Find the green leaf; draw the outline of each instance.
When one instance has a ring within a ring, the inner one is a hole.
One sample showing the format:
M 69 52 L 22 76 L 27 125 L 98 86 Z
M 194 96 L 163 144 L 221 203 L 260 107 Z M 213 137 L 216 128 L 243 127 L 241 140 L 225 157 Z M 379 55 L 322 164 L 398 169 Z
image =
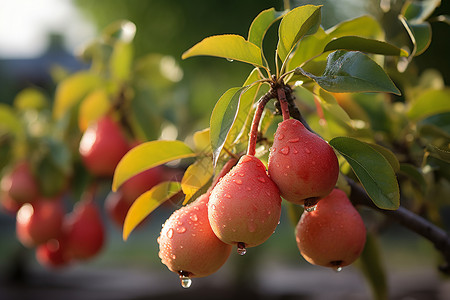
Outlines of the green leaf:
M 123 81 L 129 80 L 131 76 L 131 68 L 133 60 L 133 47 L 131 43 L 119 42 L 114 45 L 113 51 L 110 58 L 110 69 L 112 77 L 115 79 Z
M 339 93 L 346 92 L 388 92 L 400 95 L 400 92 L 388 76 L 380 66 L 368 56 L 360 52 L 348 52 L 343 50 L 339 50 L 331 53 L 328 57 L 326 68 L 322 76 L 316 76 L 305 71 L 301 70 L 303 74 L 317 82 L 322 88 L 330 92 L 335 92 Z
M 89 93 L 81 102 L 79 107 L 78 120 L 78 124 L 81 131 L 84 132 L 92 122 L 96 120 L 100 117 L 104 115 L 110 109 L 111 105 L 107 91 L 103 88 L 98 88 Z
M 55 94 L 55 101 L 53 109 L 53 116 L 57 119 L 61 119 L 66 113 L 69 110 L 79 103 L 84 96 L 100 84 L 101 80 L 99 76 L 88 71 L 80 71 L 63 80 L 57 87 Z
M 9 133 L 13 133 L 13 135 L 20 138 L 20 139 L 24 139 L 25 137 L 25 129 L 22 124 L 18 116 L 14 110 L 8 105 L 0 103 L 0 129 L 2 129 Z
M 236 35 L 216 35 L 204 39 L 182 54 L 182 60 L 190 57 L 203 55 L 210 56 L 215 56 L 225 58 L 229 60 L 236 60 L 251 64 L 255 66 L 263 67 L 262 53 L 260 48 L 251 42 L 245 40 L 242 36 Z
M 320 103 L 322 107 L 332 115 L 339 123 L 343 124 L 349 128 L 353 128 L 351 119 L 347 113 L 338 103 L 334 96 L 331 94 L 322 89 L 319 89 L 319 92 L 315 94 Z
M 446 148 L 440 148 L 436 146 L 431 144 L 427 145 L 426 149 L 430 154 L 432 156 L 444 161 L 444 162 L 449 163 L 450 163 L 450 147 L 448 143 L 447 144 L 445 147 Z M 446 141 L 450 141 L 450 138 L 449 140 Z
M 417 56 L 425 52 L 431 43 L 432 33 L 431 25 L 427 22 L 419 24 L 409 24 L 410 27 L 414 36 L 416 44 L 416 51 L 415 56 Z
M 344 36 L 332 40 L 324 47 L 324 52 L 328 51 L 339 50 L 359 51 L 369 53 L 385 55 L 392 56 L 403 56 L 407 57 L 408 53 L 404 50 L 383 41 L 376 40 L 355 36 Z
M 321 6 L 305 5 L 296 8 L 287 13 L 282 19 L 279 28 L 279 38 L 277 48 L 278 55 L 283 62 L 296 45 L 299 40 L 304 36 L 308 34 L 313 34 L 319 29 L 321 18 Z
M 399 188 L 395 174 L 390 164 L 385 157 L 369 145 L 356 139 L 348 137 L 336 137 L 329 142 L 348 162 L 369 196 L 377 207 L 382 209 L 393 210 L 397 209 L 400 204 L 400 197 Z
M 207 156 L 197 160 L 187 168 L 181 181 L 181 185 L 183 192 L 186 196 L 183 205 L 189 202 L 190 199 L 203 187 L 209 182 L 211 181 L 214 174 L 214 170 L 211 158 Z
M 239 107 L 239 100 L 241 93 L 246 87 L 236 87 L 228 90 L 223 94 L 216 104 L 211 115 L 210 122 L 210 132 L 211 146 L 213 150 L 213 164 L 215 166 L 222 150 L 230 130 L 234 122 L 235 122 Z
M 117 191 L 118 187 L 127 180 L 137 174 L 158 165 L 166 163 L 173 160 L 197 156 L 197 154 L 190 149 L 186 144 L 180 141 L 169 141 L 160 140 L 156 141 L 152 141 L 143 143 L 133 148 L 125 154 L 117 166 L 115 170 L 112 187 L 112 191 Z
M 427 184 L 424 176 L 422 172 L 415 166 L 411 164 L 405 163 L 401 163 L 400 166 L 400 173 L 404 175 L 405 175 L 416 183 L 420 189 L 423 194 L 425 194 L 427 188 Z
M 34 88 L 27 88 L 20 91 L 16 96 L 14 100 L 14 106 L 20 110 L 24 111 L 29 109 L 33 109 L 38 110 L 48 107 L 49 104 L 47 98 L 43 93 L 43 92 L 38 89 Z
M 394 172 L 398 172 L 400 169 L 400 163 L 397 158 L 395 154 L 390 150 L 387 148 L 377 144 L 371 143 L 369 145 L 385 157 L 385 158 L 390 164 Z
M 312 35 L 306 36 L 299 42 L 299 45 L 290 59 L 288 63 L 288 71 L 300 66 L 309 60 L 313 58 L 318 56 L 323 53 L 325 45 L 329 42 L 330 38 L 320 26 L 316 33 Z
M 181 184 L 178 182 L 167 181 L 159 184 L 155 186 L 150 190 L 146 192 L 137 198 L 132 205 L 129 210 L 127 214 L 124 222 L 123 233 L 123 240 L 127 240 L 131 232 L 152 212 L 160 205 L 167 200 L 181 191 Z
M 403 7 L 401 14 L 411 23 L 419 23 L 425 21 L 434 11 L 440 4 L 442 0 L 427 0 L 423 1 L 407 1 Z
M 243 87 L 249 86 L 249 87 L 242 92 L 240 96 L 238 110 L 234 121 L 232 126 L 229 131 L 227 138 L 225 142 L 225 147 L 230 147 L 237 142 L 237 140 L 241 138 L 241 133 L 243 132 L 243 128 L 248 121 L 249 117 L 251 119 L 253 115 L 248 112 L 250 112 L 256 96 L 260 88 L 260 84 L 250 85 L 254 82 L 260 79 L 258 70 L 255 68 L 250 74 L 244 83 Z
M 450 112 L 450 88 L 439 90 L 429 90 L 424 92 L 414 101 L 410 105 L 409 109 L 407 113 L 408 117 L 414 120 L 418 120 L 439 113 Z
M 377 39 L 382 37 L 383 33 L 380 23 L 373 17 L 368 15 L 364 15 L 353 19 L 342 22 L 327 30 L 326 33 L 332 38 L 336 38 L 346 36 L 358 36 L 368 38 Z
M 277 12 L 274 8 L 270 8 L 265 10 L 258 14 L 258 15 L 253 21 L 250 27 L 248 35 L 248 41 L 254 44 L 262 49 L 263 40 L 266 33 L 272 24 L 282 17 L 286 12 Z
M 194 143 L 195 151 L 199 153 L 208 154 L 212 153 L 210 141 L 210 129 L 208 128 L 203 130 L 195 132 L 193 135 L 193 139 Z
M 388 298 L 388 289 L 387 282 L 386 271 L 382 262 L 380 250 L 380 246 L 378 240 L 375 235 L 369 232 L 367 233 L 365 246 L 359 260 L 362 270 L 368 281 L 371 287 L 372 292 L 375 300 L 383 300 Z

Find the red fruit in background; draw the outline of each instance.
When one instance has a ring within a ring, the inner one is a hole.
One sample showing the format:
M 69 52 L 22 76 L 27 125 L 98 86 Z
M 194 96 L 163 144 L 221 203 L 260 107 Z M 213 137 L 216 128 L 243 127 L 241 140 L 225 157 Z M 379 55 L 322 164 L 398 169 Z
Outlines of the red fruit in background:
M 231 251 L 231 245 L 226 244 L 217 238 L 210 225 L 208 219 L 208 209 L 207 205 L 208 201 L 209 193 L 201 196 L 191 203 L 175 211 L 167 220 L 164 224 L 158 239 L 159 247 L 159 256 L 162 262 L 172 271 L 180 275 L 180 277 L 202 277 L 207 276 L 217 271 L 225 262 L 229 256 Z
M 303 257 L 312 264 L 338 269 L 339 268 L 350 264 L 358 258 L 363 250 L 366 238 L 366 230 L 362 218 L 352 204 L 345 193 L 335 188 L 328 196 L 317 203 L 315 210 L 308 212 L 305 210 L 300 219 L 296 227 L 296 241 L 299 249 Z
M 270 177 L 276 184 L 280 190 L 281 196 L 288 201 L 298 204 L 304 204 L 305 199 L 317 199 L 322 198 L 329 194 L 334 187 L 337 181 L 339 173 L 339 166 L 337 158 L 331 146 L 325 141 L 315 134 L 308 131 L 300 121 L 294 119 L 290 119 L 279 123 L 269 157 L 268 166 L 268 172 Z
M 118 124 L 112 120 L 110 116 L 104 116 L 91 125 L 84 133 L 80 141 L 79 150 L 80 154 L 87 169 L 94 175 L 109 177 L 113 176 L 115 168 L 121 159 L 129 149 L 129 145 Z
M 20 205 L 25 203 L 32 202 L 39 194 L 39 187 L 37 181 L 32 173 L 30 165 L 26 162 L 20 162 L 13 168 L 11 172 L 5 175 L 1 180 L 1 187 L 2 193 L 6 193 L 9 197 L 15 201 Z
M 103 247 L 105 240 L 105 232 L 99 209 L 95 203 L 90 199 L 80 201 L 74 206 L 74 210 L 68 215 L 64 221 L 64 230 L 67 238 L 66 243 L 67 250 L 71 258 L 82 260 L 88 259 L 96 255 Z
M 156 185 L 164 181 L 164 170 L 162 166 L 158 166 L 153 168 L 146 170 L 132 177 L 123 183 L 123 184 L 120 188 L 124 197 L 131 203 L 140 196 L 140 195 L 149 190 Z
M 70 264 L 71 260 L 69 256 L 66 251 L 63 238 L 59 238 L 57 239 L 52 239 L 43 244 L 39 245 L 36 249 L 36 259 L 42 266 L 50 268 L 57 268 L 65 266 Z
M 124 196 L 120 188 L 117 192 L 110 192 L 107 196 L 104 203 L 105 210 L 111 219 L 117 225 L 121 228 L 123 226 L 127 213 L 133 202 L 134 201 L 128 201 Z
M 256 246 L 262 243 L 270 237 L 274 231 L 279 221 L 281 212 L 281 200 L 278 188 L 268 176 L 264 165 L 256 156 L 245 155 L 240 158 L 238 163 L 220 180 L 212 190 L 208 206 L 208 216 L 212 229 L 219 239 L 228 244 L 237 244 L 239 248 Z
M 21 206 L 16 216 L 16 234 L 19 241 L 24 245 L 28 247 L 32 247 L 43 243 L 53 238 L 57 238 L 60 234 L 64 215 L 64 210 L 62 202 L 60 198 L 52 199 L 38 198 L 32 203 L 27 203 Z

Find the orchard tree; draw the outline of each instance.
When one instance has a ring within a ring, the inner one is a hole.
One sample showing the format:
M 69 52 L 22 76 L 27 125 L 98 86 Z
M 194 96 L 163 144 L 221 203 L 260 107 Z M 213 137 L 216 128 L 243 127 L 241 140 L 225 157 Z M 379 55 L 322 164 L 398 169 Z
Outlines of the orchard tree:
M 273 8 L 260 12 L 250 25 L 247 37 L 233 34 L 208 36 L 182 54 L 183 59 L 199 56 L 213 56 L 250 64 L 253 68 L 241 85 L 226 90 L 215 104 L 210 116 L 209 127 L 189 134 L 184 140 L 164 139 L 163 128 L 175 125 L 177 112 L 184 109 L 175 99 L 180 95 L 175 84 L 181 80 L 183 73 L 172 57 L 155 54 L 133 57 L 133 43 L 136 27 L 132 22 L 124 20 L 113 23 L 80 51 L 80 57 L 90 63 L 89 69 L 70 74 L 61 72 L 53 101 L 36 88 L 27 89 L 18 94 L 12 106 L 0 105 L 1 204 L 17 218 L 17 237 L 26 247 L 35 248 L 37 260 L 48 267 L 59 267 L 93 258 L 103 250 L 105 238 L 104 227 L 97 203 L 99 186 L 111 187 L 104 208 L 112 220 L 122 227 L 124 240 L 158 207 L 168 200 L 182 199 L 182 207 L 174 211 L 164 224 L 157 242 L 162 263 L 179 276 L 183 287 L 190 287 L 193 278 L 209 276 L 224 265 L 234 249 L 243 257 L 253 247 L 263 247 L 278 226 L 282 210 L 287 210 L 300 255 L 309 263 L 339 271 L 359 259 L 364 273 L 372 286 L 375 298 L 386 299 L 387 288 L 377 242 L 379 225 L 386 219 L 371 220 L 360 215 L 363 206 L 396 221 L 432 242 L 442 257 L 439 269 L 446 274 L 450 273 L 450 237 L 442 227 L 439 213 L 449 195 L 449 150 L 450 91 L 436 72 L 428 71 L 418 75 L 414 70 L 414 57 L 424 52 L 432 39 L 428 18 L 440 1 L 407 2 L 398 15 L 401 37 L 387 41 L 380 22 L 367 15 L 344 21 L 326 30 L 321 25 L 323 7 L 310 4 L 279 12 Z M 60 202 L 65 195 L 74 198 L 72 213 L 64 212 Z M 277 25 L 278 39 L 265 38 L 268 31 Z M 167 162 L 181 162 L 180 168 L 169 168 Z
M 366 206 L 384 214 L 431 241 L 442 255 L 441 271 L 448 273 L 450 239 L 447 233 L 435 224 L 439 221 L 426 214 L 422 216 L 400 204 L 401 200 L 422 202 L 433 211 L 445 203 L 427 203 L 427 199 L 437 196 L 448 197 L 448 133 L 442 126 L 448 126 L 449 91 L 446 87 L 426 84 L 429 73 L 414 77 L 406 71 L 414 56 L 424 52 L 432 36 L 426 20 L 439 2 L 405 4 L 399 18 L 410 44 L 395 45 L 382 39 L 384 34 L 379 23 L 368 15 L 342 22 L 325 31 L 321 26 L 321 6 L 307 5 L 281 12 L 271 9 L 264 10 L 252 21 L 247 38 L 233 34 L 209 36 L 182 54 L 184 59 L 208 55 L 251 64 L 254 68 L 241 86 L 230 88 L 218 100 L 211 114 L 209 128 L 193 133 L 193 146 L 181 141 L 156 140 L 141 144 L 128 152 L 119 163 L 114 173 L 113 190 L 119 188 L 126 179 L 147 169 L 178 159 L 195 158 L 180 182 L 164 182 L 140 196 L 131 207 L 124 222 L 123 235 L 125 241 L 133 229 L 157 207 L 178 193 L 183 193 L 185 206 L 174 212 L 164 225 L 159 240 L 161 261 L 180 276 L 183 287 L 190 287 L 190 278 L 206 276 L 221 266 L 229 255 L 224 245 L 236 246 L 239 254 L 244 255 L 248 248 L 260 245 L 271 236 L 278 224 L 283 203 L 296 227 L 295 236 L 300 252 L 308 262 L 340 271 L 359 257 L 378 298 L 386 297 L 386 285 L 376 277 L 383 271 L 376 254 L 376 231 L 365 225 L 357 209 Z M 267 56 L 263 49 L 264 37 L 269 28 L 278 23 L 278 39 L 275 53 Z M 212 260 L 199 262 L 196 254 L 208 246 Z M 270 64 L 268 57 L 274 57 L 275 61 Z

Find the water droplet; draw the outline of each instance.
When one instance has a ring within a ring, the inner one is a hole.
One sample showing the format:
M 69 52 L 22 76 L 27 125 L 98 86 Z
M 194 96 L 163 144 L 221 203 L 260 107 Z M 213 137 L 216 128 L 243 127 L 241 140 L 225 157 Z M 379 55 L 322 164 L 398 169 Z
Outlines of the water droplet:
M 280 151 L 280 153 L 284 154 L 285 155 L 289 154 L 290 149 L 289 146 L 287 146 L 283 147 Z
M 277 138 L 278 140 L 282 140 L 284 138 L 284 134 L 280 133 Z
M 231 195 L 229 194 L 224 194 L 224 197 L 230 199 L 231 197 Z
M 267 210 L 267 215 L 271 215 L 271 211 L 269 210 Z
M 299 142 L 300 138 L 291 138 L 293 139 L 289 139 L 288 142 L 292 143 L 296 143 Z
M 195 222 L 198 221 L 198 216 L 196 214 L 192 214 L 191 216 L 190 214 L 190 219 Z
M 290 165 L 286 165 L 286 169 L 289 169 L 290 167 Z
M 249 191 L 251 191 L 251 187 L 247 186 L 246 190 L 247 189 Z
M 305 210 L 308 212 L 312 212 L 316 210 L 317 206 L 318 205 L 314 205 L 306 207 L 305 206 Z
M 242 180 L 238 179 L 235 179 L 233 180 L 236 184 L 241 185 L 242 184 Z
M 237 253 L 242 256 L 246 254 L 246 250 L 247 251 L 245 247 L 245 243 L 239 242 L 237 244 Z
M 245 163 L 249 162 L 253 160 L 251 156 L 244 156 L 241 161 L 243 162 L 241 163 Z
M 181 227 L 177 227 L 177 229 L 176 229 L 178 233 L 182 233 L 186 232 L 186 228 L 183 226 L 179 226 Z
M 191 286 L 192 282 L 191 278 L 189 278 L 189 272 L 182 271 L 178 271 L 181 284 L 182 287 L 185 288 L 189 288 Z
M 233 62 L 235 60 L 228 58 L 225 59 L 229 62 Z
M 344 269 L 340 266 L 332 268 L 337 272 L 343 271 L 341 270 Z
M 293 151 L 293 153 L 296 154 L 298 153 L 298 151 L 294 146 Z
M 270 147 L 269 150 L 271 152 L 275 152 L 276 150 L 276 148 L 274 147 Z
M 210 207 L 211 210 L 215 210 L 216 208 L 217 207 L 213 204 L 211 204 Z
M 308 154 L 312 153 L 310 152 L 312 151 L 308 148 L 305 148 L 304 151 Z
M 244 177 L 246 175 L 243 173 L 239 173 L 237 174 L 241 177 Z
M 174 232 L 172 228 L 170 228 L 167 232 L 166 234 L 169 239 L 173 237 Z
M 257 177 L 258 181 L 262 182 L 263 183 L 267 182 L 266 181 L 264 177 Z
M 172 256 L 172 259 L 176 259 L 176 255 L 174 253 Z

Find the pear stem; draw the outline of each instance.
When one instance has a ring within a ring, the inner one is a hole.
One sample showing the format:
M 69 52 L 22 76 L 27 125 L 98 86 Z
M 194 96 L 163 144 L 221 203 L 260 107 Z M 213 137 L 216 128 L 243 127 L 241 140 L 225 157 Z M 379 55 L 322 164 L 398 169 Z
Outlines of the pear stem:
M 281 107 L 282 117 L 283 115 L 283 120 L 287 120 L 290 119 L 289 106 L 286 97 L 285 90 L 283 86 L 278 86 L 277 89 L 277 93 L 278 99 Z
M 273 89 L 271 88 L 268 92 L 261 97 L 258 101 L 257 107 L 253 117 L 251 128 L 249 136 L 249 140 L 247 152 L 248 155 L 255 155 L 256 149 L 256 145 L 258 133 L 258 129 L 262 114 L 264 110 L 265 106 L 268 102 L 270 100 L 274 98 L 275 98 L 275 93 Z

